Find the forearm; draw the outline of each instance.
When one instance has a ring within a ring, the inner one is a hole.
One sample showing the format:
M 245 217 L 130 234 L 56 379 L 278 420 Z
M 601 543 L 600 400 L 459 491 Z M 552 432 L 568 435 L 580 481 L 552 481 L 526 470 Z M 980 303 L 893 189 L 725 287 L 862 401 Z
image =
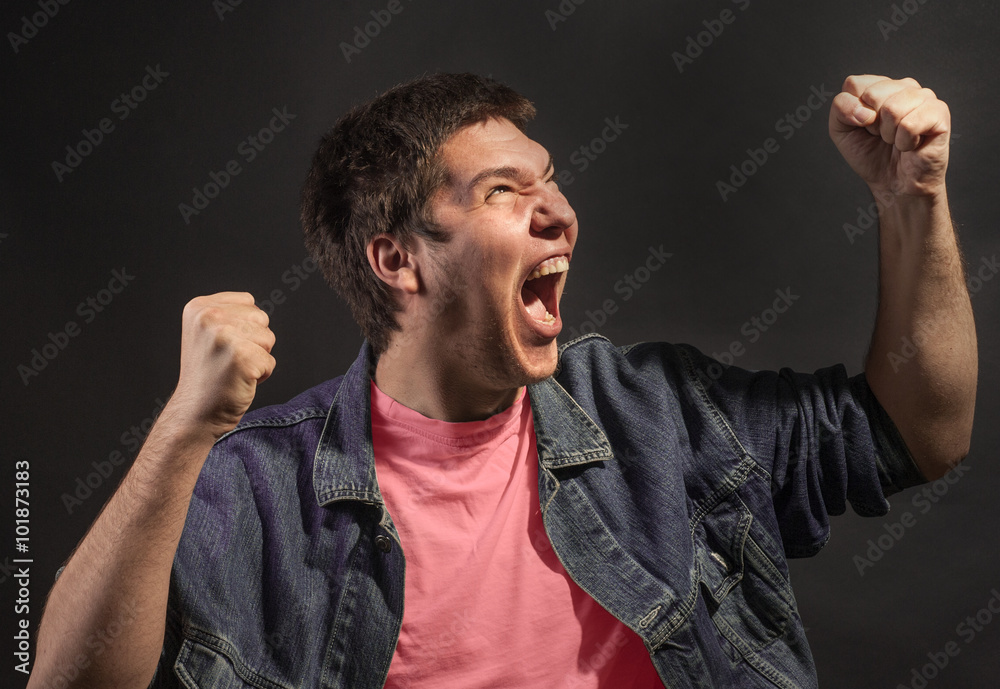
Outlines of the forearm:
M 978 367 L 975 325 L 964 274 L 963 265 L 944 190 L 933 196 L 883 196 L 879 203 L 879 302 L 874 333 L 865 368 L 869 385 L 900 431 L 919 468 L 928 480 L 938 478 L 968 454 L 973 417 Z
M 154 673 L 163 642 L 170 572 L 197 477 L 212 445 L 212 438 L 188 433 L 172 417 L 173 408 L 168 403 L 125 479 L 73 554 L 49 596 L 39 631 L 38 654 L 29 684 L 30 689 L 53 687 L 146 687 Z

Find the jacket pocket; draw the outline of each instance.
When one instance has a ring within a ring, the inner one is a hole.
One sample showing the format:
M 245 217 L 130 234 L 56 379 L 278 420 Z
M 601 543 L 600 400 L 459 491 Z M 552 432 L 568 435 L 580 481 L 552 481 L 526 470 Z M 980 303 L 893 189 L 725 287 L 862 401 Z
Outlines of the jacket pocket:
M 752 660 L 757 651 L 783 636 L 796 619 L 795 604 L 789 583 L 759 542 L 768 540 L 758 533 L 755 539 L 756 527 L 752 513 L 735 491 L 708 512 L 694 530 L 695 551 L 701 586 L 709 610 L 719 632 L 732 646 L 730 656 Z
M 174 670 L 182 685 L 188 689 L 292 689 L 286 685 L 271 680 L 246 665 L 228 641 L 196 630 L 193 635 L 186 635 L 174 666 Z

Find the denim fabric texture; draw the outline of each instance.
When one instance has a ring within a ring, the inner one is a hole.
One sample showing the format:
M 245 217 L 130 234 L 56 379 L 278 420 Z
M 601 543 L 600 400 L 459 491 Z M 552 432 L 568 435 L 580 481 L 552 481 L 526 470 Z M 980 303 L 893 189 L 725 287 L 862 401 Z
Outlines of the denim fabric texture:
M 585 591 L 643 639 L 664 684 L 669 689 L 723 687 L 817 687 L 815 669 L 790 584 L 786 558 L 814 555 L 829 538 L 829 516 L 843 513 L 848 503 L 862 516 L 885 515 L 890 493 L 924 482 L 898 432 L 861 375 L 849 377 L 841 364 L 808 374 L 726 368 L 690 346 L 648 342 L 619 348 L 592 334 L 562 346 L 556 375 L 529 388 L 539 455 L 539 499 L 549 540 L 568 573 Z M 287 403 L 254 411 L 214 446 L 199 478 L 173 567 L 164 649 L 152 687 L 292 689 L 302 687 L 374 689 L 384 684 L 402 623 L 405 564 L 402 547 L 377 485 L 371 437 L 369 380 L 373 365 L 368 344 L 345 375 L 312 388 Z

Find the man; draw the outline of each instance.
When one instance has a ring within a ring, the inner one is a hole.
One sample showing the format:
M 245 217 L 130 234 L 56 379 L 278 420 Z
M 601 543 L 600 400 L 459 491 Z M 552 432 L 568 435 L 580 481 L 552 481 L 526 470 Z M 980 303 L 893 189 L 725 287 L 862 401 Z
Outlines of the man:
M 618 348 L 594 335 L 558 348 L 559 300 L 577 241 L 577 218 L 554 182 L 552 156 L 522 132 L 533 106 L 507 87 L 472 75 L 435 75 L 398 87 L 346 115 L 323 140 L 306 184 L 302 215 L 309 249 L 348 302 L 367 339 L 349 372 L 284 404 L 243 415 L 275 364 L 266 316 L 244 292 L 198 297 L 185 307 L 179 384 L 129 473 L 71 559 L 51 593 L 40 631 L 38 660 L 29 686 L 323 687 L 518 686 L 814 687 L 816 674 L 789 583 L 785 557 L 817 553 L 828 537 L 828 514 L 842 513 L 848 500 L 861 515 L 885 514 L 888 494 L 944 474 L 969 452 L 977 370 L 975 330 L 945 193 L 950 118 L 947 106 L 913 80 L 849 76 L 830 113 L 830 136 L 880 204 L 880 282 L 878 319 L 864 373 L 849 379 L 841 365 L 808 375 L 723 368 L 690 346 L 659 343 Z M 906 366 L 894 372 L 887 355 L 918 330 L 923 342 Z M 99 655 L 88 650 L 88 639 L 120 620 L 129 629 Z

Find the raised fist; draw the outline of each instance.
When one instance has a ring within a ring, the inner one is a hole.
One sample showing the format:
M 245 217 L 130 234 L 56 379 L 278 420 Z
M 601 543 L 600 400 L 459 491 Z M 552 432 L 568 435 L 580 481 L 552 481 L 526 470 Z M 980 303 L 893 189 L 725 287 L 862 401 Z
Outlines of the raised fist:
M 268 327 L 269 317 L 254 304 L 254 296 L 244 292 L 222 292 L 217 294 L 196 297 L 185 305 L 183 316 L 180 378 L 170 401 L 172 417 L 191 424 L 194 430 L 208 432 L 215 440 L 235 427 L 249 407 L 254 397 L 257 384 L 267 379 L 277 363 L 270 353 L 275 341 L 274 333 Z

